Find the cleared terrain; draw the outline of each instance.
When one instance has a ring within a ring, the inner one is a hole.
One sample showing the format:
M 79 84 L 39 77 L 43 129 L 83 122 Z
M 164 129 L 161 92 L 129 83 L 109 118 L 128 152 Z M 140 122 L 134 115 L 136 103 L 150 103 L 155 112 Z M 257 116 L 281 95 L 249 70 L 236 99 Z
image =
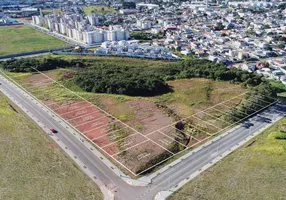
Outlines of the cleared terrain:
M 280 132 L 281 128 L 285 130 L 286 118 L 284 118 L 250 142 L 196 178 L 186 185 L 180 190 L 172 195 L 168 200 L 175 200 L 179 199 L 184 200 L 201 199 L 210 200 L 233 199 L 250 199 L 254 200 L 275 199 L 286 199 L 285 187 L 286 181 L 285 177 L 286 175 L 286 133 Z
M 24 116 L 21 113 L 18 108 L 10 104 L 4 96 L 0 93 L 0 140 L 1 144 L 0 151 L 0 199 L 88 199 L 103 199 L 103 195 L 94 183 L 69 159 L 45 133 Z
M 58 48 L 66 46 L 70 46 L 70 45 L 60 40 L 33 29 L 29 27 L 22 25 L 18 25 L 20 26 L 14 26 L 0 27 L 0 56 L 2 55 L 6 55 L 15 54 L 34 51 L 41 50 L 56 48 Z

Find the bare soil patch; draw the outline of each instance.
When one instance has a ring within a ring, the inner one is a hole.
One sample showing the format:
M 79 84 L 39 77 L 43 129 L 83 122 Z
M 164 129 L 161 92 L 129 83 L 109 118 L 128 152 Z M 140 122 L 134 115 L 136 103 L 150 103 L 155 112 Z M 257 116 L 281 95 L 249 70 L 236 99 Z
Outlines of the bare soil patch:
M 141 125 L 141 129 L 140 129 L 142 134 L 147 134 L 154 131 L 158 130 L 160 128 L 170 124 L 173 121 L 172 118 L 167 116 L 162 110 L 158 109 L 155 104 L 151 102 L 146 100 L 136 100 L 128 102 L 128 105 L 133 109 L 135 113 L 134 120 L 127 122 L 131 125 L 135 123 L 139 123 Z
M 52 81 L 53 78 L 55 81 L 56 76 L 55 73 L 51 72 L 45 72 L 47 73 L 43 73 L 52 78 L 52 79 L 51 79 L 42 74 L 34 74 L 30 76 L 27 78 L 27 82 L 25 83 L 30 83 L 31 85 L 40 87 L 44 86 L 48 86 L 49 84 L 53 83 L 53 79 Z

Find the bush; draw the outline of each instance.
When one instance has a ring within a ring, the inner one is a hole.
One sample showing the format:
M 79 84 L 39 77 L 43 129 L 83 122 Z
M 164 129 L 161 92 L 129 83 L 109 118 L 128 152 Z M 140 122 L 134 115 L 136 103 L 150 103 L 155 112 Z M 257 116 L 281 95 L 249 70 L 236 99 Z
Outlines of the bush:
M 275 139 L 282 140 L 286 140 L 286 134 L 285 133 L 281 133 L 276 135 L 275 134 Z

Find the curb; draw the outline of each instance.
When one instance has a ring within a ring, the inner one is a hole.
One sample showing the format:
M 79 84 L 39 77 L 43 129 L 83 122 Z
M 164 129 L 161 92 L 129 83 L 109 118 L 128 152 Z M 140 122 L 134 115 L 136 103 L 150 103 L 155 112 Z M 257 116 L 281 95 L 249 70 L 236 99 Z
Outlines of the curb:
M 163 200 L 170 196 L 173 193 L 178 190 L 182 187 L 200 174 L 205 171 L 212 166 L 222 160 L 231 153 L 239 148 L 264 131 L 283 118 L 283 116 L 277 116 L 273 121 L 273 123 L 269 124 L 268 124 L 254 133 L 249 136 L 242 141 L 238 143 L 227 151 L 221 154 L 217 157 L 212 160 L 212 161 L 205 165 L 203 167 L 192 174 L 185 179 L 183 180 L 175 186 L 171 188 L 167 191 L 160 191 L 155 197 L 156 200 Z

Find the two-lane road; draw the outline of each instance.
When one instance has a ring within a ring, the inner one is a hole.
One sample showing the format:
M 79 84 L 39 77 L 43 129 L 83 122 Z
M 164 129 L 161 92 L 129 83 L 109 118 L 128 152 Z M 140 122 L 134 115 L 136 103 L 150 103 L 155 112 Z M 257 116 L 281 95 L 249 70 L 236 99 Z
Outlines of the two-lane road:
M 286 110 L 285 106 L 279 105 L 275 105 L 256 116 L 248 120 L 247 124 L 252 124 L 252 126 L 241 126 L 223 137 L 213 142 L 190 156 L 174 166 L 170 168 L 153 179 L 151 184 L 145 187 L 134 187 L 129 185 L 119 177 L 108 167 L 89 149 L 77 138 L 70 132 L 71 128 L 68 129 L 61 125 L 61 123 L 49 113 L 42 108 L 42 105 L 38 104 L 31 96 L 24 92 L 15 85 L 2 76 L 0 76 L 0 80 L 1 84 L 0 89 L 11 98 L 21 103 L 21 105 L 42 122 L 47 127 L 55 128 L 58 131 L 57 136 L 73 153 L 80 160 L 84 163 L 87 168 L 95 174 L 98 179 L 111 190 L 113 190 L 116 199 L 125 200 L 130 200 L 139 199 L 150 200 L 154 198 L 157 193 L 163 190 L 167 190 L 194 173 L 210 162 L 215 158 L 234 147 L 240 142 L 245 140 L 249 136 L 258 130 L 264 127 L 282 115 Z

